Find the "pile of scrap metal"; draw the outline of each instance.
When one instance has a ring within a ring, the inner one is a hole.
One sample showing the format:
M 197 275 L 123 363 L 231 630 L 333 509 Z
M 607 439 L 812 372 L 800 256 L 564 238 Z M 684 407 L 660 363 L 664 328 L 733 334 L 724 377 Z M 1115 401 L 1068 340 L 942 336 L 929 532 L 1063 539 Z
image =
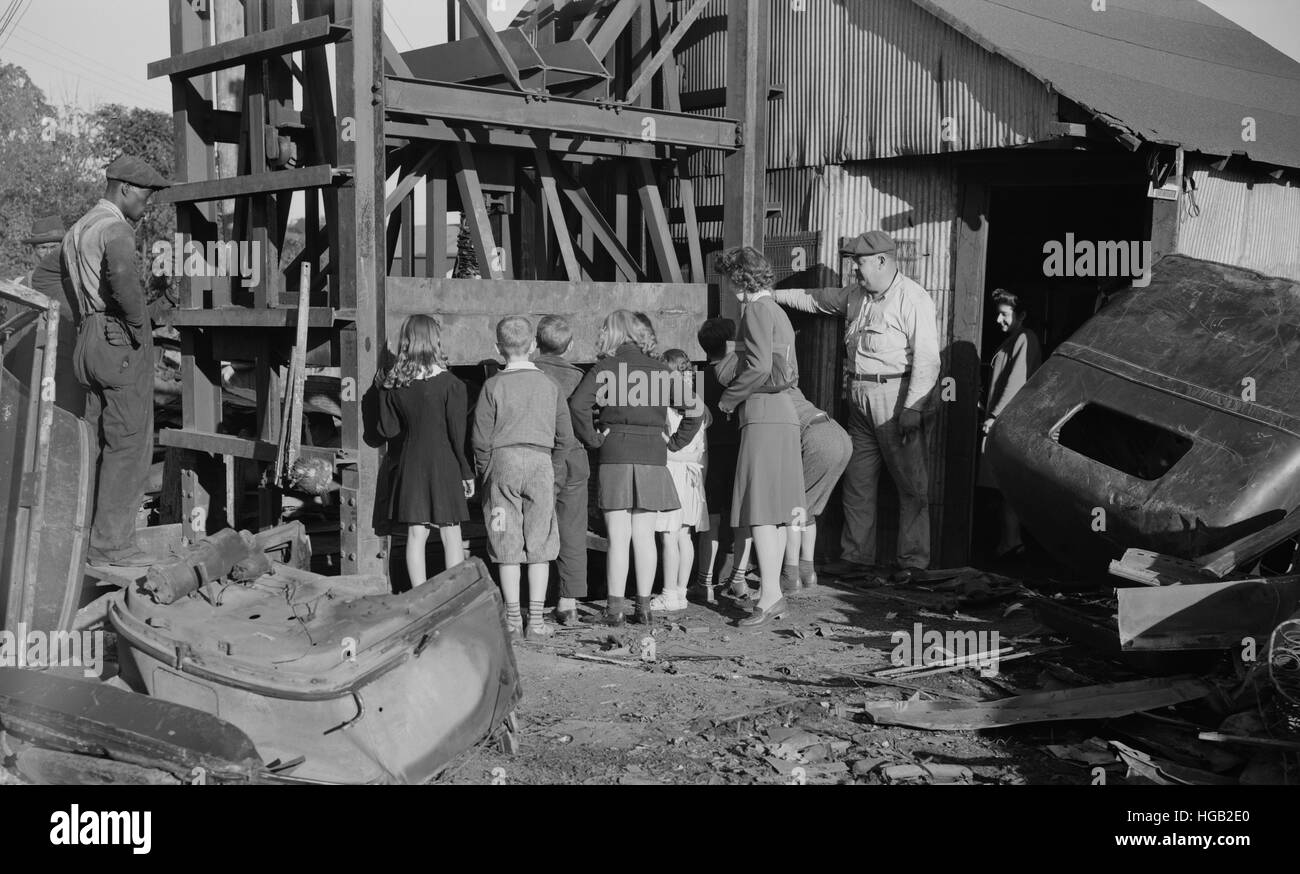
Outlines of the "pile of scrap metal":
M 1127 290 L 1055 351 L 1000 418 L 989 440 L 989 458 L 1007 499 L 1041 546 L 1077 570 L 1104 570 L 1124 581 L 1114 600 L 1095 611 L 1068 607 L 1060 599 L 1034 598 L 1030 604 L 1044 624 L 1136 666 L 1157 670 L 1190 653 L 1231 653 L 1240 691 L 1253 690 L 1252 706 L 1264 706 L 1272 694 L 1278 721 L 1300 700 L 1300 585 L 1297 538 L 1300 530 L 1300 370 L 1290 364 L 1300 360 L 1300 283 L 1183 256 L 1168 256 L 1156 264 L 1149 287 Z M 1271 741 L 1294 753 L 1300 743 L 1272 736 L 1232 740 L 1267 747 Z
M 1184 256 L 1167 256 L 1156 264 L 1148 287 L 1125 290 L 1055 351 L 1001 415 L 986 448 L 1000 487 L 1024 524 L 1044 548 L 1072 566 L 1105 572 L 1107 563 L 1134 547 L 1196 562 L 1220 579 L 1300 534 L 1300 399 L 1300 320 L 1300 283 Z M 1285 569 L 1296 550 L 1273 560 Z
M 0 722 L 9 766 L 32 782 L 194 782 L 422 783 L 431 780 L 465 750 L 494 737 L 513 750 L 513 710 L 521 691 L 498 592 L 481 560 L 470 560 L 405 593 L 393 595 L 384 576 L 321 576 L 306 570 L 310 557 L 301 525 L 294 523 L 257 535 L 227 530 L 195 543 L 103 599 L 105 616 L 116 636 L 117 674 L 104 683 L 31 670 L 0 670 Z

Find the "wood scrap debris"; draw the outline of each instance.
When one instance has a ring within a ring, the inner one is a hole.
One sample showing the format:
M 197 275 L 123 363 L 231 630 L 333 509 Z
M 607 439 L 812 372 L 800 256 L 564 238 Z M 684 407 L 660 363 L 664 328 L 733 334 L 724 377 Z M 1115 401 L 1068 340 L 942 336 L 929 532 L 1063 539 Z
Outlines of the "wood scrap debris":
M 876 723 L 944 731 L 975 730 L 1029 723 L 1084 719 L 1105 719 L 1170 706 L 1205 697 L 1213 692 L 1214 686 L 1198 678 L 1183 677 L 1139 680 L 1074 689 L 1046 692 L 975 704 L 911 700 L 900 702 L 873 702 L 866 705 L 865 712 Z

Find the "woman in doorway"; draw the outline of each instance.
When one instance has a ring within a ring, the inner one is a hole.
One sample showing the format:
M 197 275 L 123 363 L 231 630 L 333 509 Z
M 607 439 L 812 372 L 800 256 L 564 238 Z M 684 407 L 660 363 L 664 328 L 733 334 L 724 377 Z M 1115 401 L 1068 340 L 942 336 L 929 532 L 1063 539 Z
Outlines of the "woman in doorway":
M 789 389 L 798 385 L 794 345 L 795 335 L 789 319 L 771 294 L 775 279 L 771 265 L 752 247 L 736 247 L 723 252 L 716 261 L 724 283 L 742 303 L 742 318 L 737 340 L 738 362 L 735 378 L 719 398 L 718 410 L 727 417 L 739 410 L 741 439 L 736 468 L 731 517 L 732 528 L 749 526 L 760 569 L 761 591 L 752 615 L 738 624 L 755 628 L 782 616 L 787 607 L 779 582 L 789 524 L 806 516 L 799 420 Z
M 985 417 L 982 426 L 983 439 L 982 448 L 1000 415 L 1041 363 L 1041 350 L 1038 338 L 1025 324 L 1025 307 L 1019 296 L 1000 287 L 992 293 L 992 298 L 997 324 L 1006 336 L 993 356 Z M 1019 520 L 1003 495 L 1001 502 L 1001 538 L 995 554 L 1000 559 L 1010 558 L 1023 551 Z M 998 488 L 985 459 L 981 464 L 980 484 Z

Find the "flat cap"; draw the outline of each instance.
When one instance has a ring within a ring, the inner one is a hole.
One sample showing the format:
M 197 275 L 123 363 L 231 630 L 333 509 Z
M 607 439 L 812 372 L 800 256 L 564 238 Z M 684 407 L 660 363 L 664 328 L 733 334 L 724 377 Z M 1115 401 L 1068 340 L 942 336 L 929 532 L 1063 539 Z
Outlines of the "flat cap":
M 862 234 L 848 241 L 839 251 L 842 256 L 855 258 L 862 256 L 868 256 L 896 251 L 897 246 L 891 237 L 884 232 L 876 230 Z
M 59 242 L 64 238 L 65 230 L 62 218 L 57 215 L 37 219 L 33 224 L 30 235 L 21 242 L 28 245 L 37 245 L 54 242 Z
M 138 157 L 124 154 L 116 159 L 106 168 L 105 173 L 107 179 L 120 181 L 143 188 L 158 189 L 169 187 L 171 183 L 146 162 Z

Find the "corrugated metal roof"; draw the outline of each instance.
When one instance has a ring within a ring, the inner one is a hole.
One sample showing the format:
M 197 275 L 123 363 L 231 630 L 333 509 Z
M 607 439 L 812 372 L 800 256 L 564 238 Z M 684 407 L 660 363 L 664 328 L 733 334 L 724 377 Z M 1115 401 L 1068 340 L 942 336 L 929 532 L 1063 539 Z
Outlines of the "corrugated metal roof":
M 1300 281 L 1300 188 L 1293 184 L 1278 183 L 1269 178 L 1234 169 L 1214 170 L 1206 160 L 1189 158 L 1185 171 L 1195 185 L 1181 203 L 1176 251 L 1199 258 L 1247 268 L 1268 275 Z
M 1192 0 L 1107 0 L 1103 12 L 1084 0 L 911 0 L 976 42 L 1005 56 L 1074 101 L 1152 141 L 1177 144 L 1216 156 L 1243 152 L 1256 161 L 1285 166 L 1300 167 L 1300 64 L 1229 20 Z M 1243 142 L 1244 119 L 1254 118 L 1256 140 Z
M 1056 98 L 1041 82 L 1012 62 L 981 47 L 906 0 L 812 0 L 800 8 L 788 2 L 772 2 L 770 80 L 785 89 L 783 98 L 769 102 L 769 168 L 783 168 L 1014 146 L 1052 137 L 1050 125 L 1056 118 Z M 678 57 L 684 68 L 683 87 L 687 92 L 721 88 L 725 79 L 726 33 L 722 26 L 725 4 L 714 2 L 685 41 Z M 721 155 L 707 152 L 691 159 L 692 174 L 703 176 L 721 172 Z

